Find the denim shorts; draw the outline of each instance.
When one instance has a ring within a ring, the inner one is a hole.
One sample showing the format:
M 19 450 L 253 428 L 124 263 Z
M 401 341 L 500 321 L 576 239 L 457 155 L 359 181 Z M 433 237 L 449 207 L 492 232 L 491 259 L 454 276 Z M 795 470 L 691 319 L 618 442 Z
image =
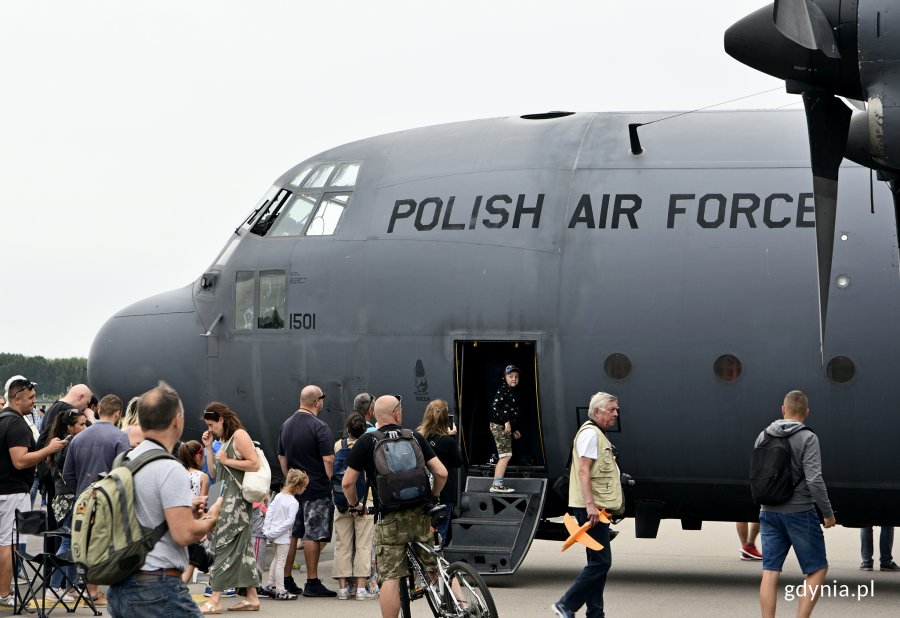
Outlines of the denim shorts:
M 763 570 L 776 571 L 780 572 L 788 552 L 792 547 L 804 575 L 809 575 L 828 566 L 823 533 L 815 508 L 802 512 L 783 513 L 768 511 L 760 511 L 760 530 L 763 558 Z
M 146 618 L 197 617 L 201 616 L 198 604 L 193 599 L 187 587 L 179 577 L 165 576 L 147 578 L 131 576 L 119 583 L 109 587 L 108 594 L 109 612 L 111 616 L 140 616 Z

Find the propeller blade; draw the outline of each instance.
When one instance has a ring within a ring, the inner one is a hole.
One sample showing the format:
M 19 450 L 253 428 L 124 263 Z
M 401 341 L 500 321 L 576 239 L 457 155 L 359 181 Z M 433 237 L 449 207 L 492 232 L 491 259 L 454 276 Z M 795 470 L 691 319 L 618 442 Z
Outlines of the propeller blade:
M 820 309 L 820 338 L 824 340 L 834 243 L 839 168 L 847 145 L 851 111 L 840 99 L 830 94 L 812 91 L 803 94 L 808 127 L 814 190 L 817 257 Z
M 787 38 L 807 49 L 820 51 L 830 58 L 841 58 L 836 42 L 832 26 L 822 9 L 811 0 L 775 0 L 773 17 L 775 25 L 779 32 Z

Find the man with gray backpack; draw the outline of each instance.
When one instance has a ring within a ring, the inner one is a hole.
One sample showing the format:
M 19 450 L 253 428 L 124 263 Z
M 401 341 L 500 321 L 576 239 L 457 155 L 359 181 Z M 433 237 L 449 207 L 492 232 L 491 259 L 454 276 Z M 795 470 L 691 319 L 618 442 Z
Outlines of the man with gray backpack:
M 74 559 L 83 564 L 89 581 L 111 584 L 108 591 L 109 613 L 115 617 L 129 616 L 139 606 L 141 618 L 160 616 L 201 616 L 200 611 L 180 577 L 188 563 L 188 545 L 204 537 L 215 527 L 221 507 L 221 498 L 203 515 L 201 498 L 193 499 L 188 475 L 183 465 L 169 454 L 184 430 L 184 410 L 177 392 L 163 381 L 158 386 L 142 395 L 140 401 L 140 425 L 146 439 L 136 448 L 124 454 L 124 465 L 115 467 L 107 478 L 92 484 L 77 500 L 73 514 L 72 547 Z M 104 490 L 103 484 L 112 480 L 122 485 L 115 505 L 103 500 L 110 492 Z M 107 557 L 102 557 L 103 544 L 107 547 Z M 123 513 L 121 497 L 128 506 Z M 140 479 L 140 484 L 132 480 L 132 474 Z
M 440 493 L 447 479 L 448 473 L 425 438 L 412 430 L 402 428 L 402 406 L 399 397 L 386 394 L 375 401 L 375 417 L 378 423 L 377 431 L 362 434 L 350 452 L 342 484 L 343 491 L 351 511 L 357 516 L 363 516 L 365 511 L 361 502 L 366 497 L 357 495 L 356 481 L 363 471 L 372 490 L 376 516 L 375 532 L 376 566 L 381 587 L 380 596 L 380 608 L 383 617 L 396 618 L 400 611 L 399 578 L 409 572 L 405 555 L 405 543 L 412 541 L 430 542 L 430 519 L 422 508 L 438 501 Z M 433 483 L 430 487 L 426 469 L 433 475 Z
M 786 555 L 792 547 L 805 577 L 804 594 L 799 595 L 798 616 L 809 616 L 819 598 L 828 567 L 824 539 L 816 509 L 821 510 L 825 528 L 833 527 L 836 522 L 822 475 L 821 456 L 818 438 L 804 423 L 810 413 L 807 396 L 798 389 L 786 394 L 782 407 L 782 418 L 771 423 L 756 439 L 751 460 L 751 488 L 754 498 L 760 505 L 760 527 L 763 555 L 763 572 L 760 590 L 760 605 L 763 618 L 774 618 L 778 593 L 778 580 Z

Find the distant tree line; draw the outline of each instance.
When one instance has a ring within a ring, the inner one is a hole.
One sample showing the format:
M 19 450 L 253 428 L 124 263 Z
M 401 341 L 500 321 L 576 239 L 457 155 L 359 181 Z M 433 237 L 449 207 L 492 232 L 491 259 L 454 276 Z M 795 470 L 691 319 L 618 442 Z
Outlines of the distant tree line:
M 10 377 L 17 375 L 23 375 L 28 379 L 38 383 L 37 390 L 40 399 L 56 399 L 63 395 L 72 384 L 87 383 L 87 358 L 48 359 L 41 356 L 26 357 L 20 354 L 0 353 L 0 390 Z

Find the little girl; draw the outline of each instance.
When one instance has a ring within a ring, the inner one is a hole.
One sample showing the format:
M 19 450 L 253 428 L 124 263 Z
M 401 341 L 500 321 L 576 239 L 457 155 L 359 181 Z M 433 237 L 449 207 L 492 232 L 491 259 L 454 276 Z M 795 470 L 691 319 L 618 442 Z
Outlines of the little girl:
M 178 451 L 178 457 L 181 462 L 189 473 L 192 496 L 195 497 L 205 496 L 208 494 L 209 482 L 209 477 L 200 469 L 203 463 L 204 451 L 201 443 L 195 440 L 191 440 L 182 444 Z M 182 575 L 182 580 L 186 583 L 190 582 L 195 568 L 193 564 L 189 564 Z
M 291 539 L 291 532 L 299 507 L 299 503 L 295 497 L 305 490 L 309 481 L 306 473 L 297 469 L 290 469 L 288 473 L 283 487 L 280 492 L 269 505 L 265 520 L 264 531 L 265 537 L 274 542 L 275 554 L 270 565 L 269 574 L 266 591 L 271 598 L 279 600 L 292 600 L 297 598 L 296 594 L 289 593 L 284 586 L 284 571 Z

